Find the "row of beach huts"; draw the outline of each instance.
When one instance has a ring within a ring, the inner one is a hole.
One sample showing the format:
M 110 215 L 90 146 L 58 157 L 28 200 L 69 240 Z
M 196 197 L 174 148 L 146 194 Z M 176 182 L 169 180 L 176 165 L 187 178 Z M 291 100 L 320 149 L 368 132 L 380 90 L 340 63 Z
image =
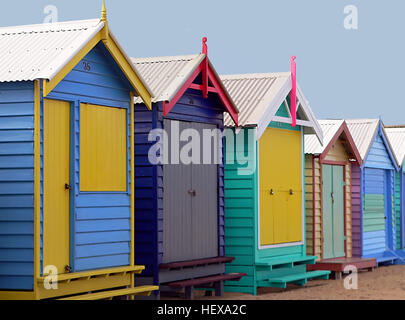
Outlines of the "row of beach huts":
M 290 72 L 219 76 L 209 58 L 205 38 L 201 54 L 166 57 L 129 58 L 109 28 L 104 5 L 101 19 L 0 28 L 0 299 L 51 299 L 90 300 L 120 297 L 160 297 L 160 292 L 184 292 L 186 298 L 193 298 L 196 288 L 220 296 L 227 292 L 242 292 L 256 295 L 258 287 L 286 288 L 288 284 L 304 285 L 311 279 L 328 279 L 332 271 L 338 279 L 347 266 L 370 270 L 381 265 L 403 263 L 405 255 L 404 186 L 405 127 L 388 127 L 379 119 L 317 120 L 297 83 L 294 56 Z M 165 153 L 172 160 L 177 158 L 173 140 L 186 150 L 182 157 L 208 154 L 204 161 L 151 162 L 151 149 L 159 159 Z M 227 133 L 207 148 L 189 137 L 202 137 L 208 131 Z

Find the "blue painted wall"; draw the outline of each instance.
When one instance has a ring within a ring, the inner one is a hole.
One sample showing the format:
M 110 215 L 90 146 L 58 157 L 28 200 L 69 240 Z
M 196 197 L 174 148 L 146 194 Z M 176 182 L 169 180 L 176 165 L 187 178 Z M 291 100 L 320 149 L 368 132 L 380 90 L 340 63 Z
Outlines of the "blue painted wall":
M 0 83 L 0 90 L 0 289 L 33 290 L 33 245 L 34 223 L 34 86 L 32 82 L 21 82 L 17 83 Z
M 395 249 L 395 237 L 396 233 L 395 220 L 395 166 L 393 160 L 382 133 L 380 128 L 373 141 L 368 154 L 363 165 L 362 176 L 362 256 L 373 257 L 378 257 L 383 255 L 387 248 Z
M 401 172 L 401 180 L 400 178 L 401 188 L 400 201 L 401 203 L 400 208 L 401 216 L 400 220 L 401 240 L 400 238 L 401 244 L 401 249 L 405 248 L 405 202 L 404 204 L 405 198 L 405 168 L 404 163 L 403 165 L 400 172 Z
M 146 269 L 141 275 L 146 276 L 154 276 L 155 283 L 158 283 L 158 267 L 163 255 L 163 218 L 164 214 L 163 201 L 163 165 L 150 165 L 148 158 L 149 147 L 155 142 L 148 142 L 149 131 L 154 128 L 163 128 L 163 103 L 154 103 L 152 112 L 146 110 L 146 105 L 140 104 L 135 106 L 135 227 L 135 264 L 146 265 Z M 221 129 L 223 128 L 223 116 L 224 108 L 222 102 L 214 95 L 210 93 L 208 99 L 204 99 L 199 91 L 187 90 L 168 115 L 167 119 L 215 124 Z M 218 255 L 223 256 L 225 252 L 224 189 L 224 166 L 219 164 L 219 174 L 218 179 L 219 191 L 218 206 L 219 214 L 218 218 L 219 250 Z
M 130 209 L 130 100 L 129 93 L 131 86 L 104 46 L 100 42 L 60 83 L 47 97 L 71 102 L 71 140 L 74 144 L 71 148 L 71 184 L 73 188 L 71 199 L 71 264 L 74 271 L 78 271 L 126 265 L 130 265 L 130 242 L 131 238 Z M 34 203 L 34 82 L 0 83 L 0 289 L 33 290 Z M 79 193 L 80 125 L 80 102 L 127 109 L 128 187 L 126 192 Z M 41 260 L 42 262 L 43 200 L 43 101 L 41 99 Z M 90 64 L 91 70 L 84 70 L 85 63 Z
M 130 101 L 129 93 L 130 86 L 127 80 L 106 49 L 100 42 L 56 87 L 47 98 L 71 101 L 71 118 L 75 117 L 71 127 L 72 140 L 75 146 L 71 149 L 71 183 L 73 187 L 71 201 L 71 264 L 74 271 L 79 271 L 127 265 L 130 265 L 130 248 L 131 232 L 130 217 L 131 213 L 130 202 Z M 127 112 L 128 177 L 127 182 L 127 192 L 80 192 L 80 103 L 88 103 L 106 106 L 126 108 Z M 85 70 L 85 64 L 90 65 L 90 70 Z M 43 142 L 41 138 L 41 155 Z

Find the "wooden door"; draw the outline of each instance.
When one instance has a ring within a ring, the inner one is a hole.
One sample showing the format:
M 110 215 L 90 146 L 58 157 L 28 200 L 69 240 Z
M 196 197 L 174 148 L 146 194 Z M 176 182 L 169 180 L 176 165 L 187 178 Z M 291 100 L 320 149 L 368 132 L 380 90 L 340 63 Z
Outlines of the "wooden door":
M 259 142 L 259 157 L 260 227 L 260 245 L 263 246 L 287 243 L 298 242 L 302 241 L 302 151 L 301 132 L 297 131 L 274 128 L 267 128 Z
M 218 166 L 214 161 L 214 149 L 215 145 L 211 143 L 211 157 L 210 163 L 204 164 L 192 164 L 191 169 L 192 183 L 191 187 L 193 192 L 192 201 L 192 231 L 193 239 L 192 241 L 194 257 L 198 259 L 214 257 L 218 257 Z M 208 129 L 212 130 L 216 128 L 216 125 L 211 125 L 199 123 L 193 123 L 191 127 L 198 132 L 202 139 L 204 129 Z M 200 145 L 200 152 L 201 156 L 209 150 L 204 149 L 202 142 Z
M 43 208 L 44 212 L 43 225 L 43 263 L 44 269 L 48 266 L 55 266 L 58 273 L 65 273 L 65 267 L 69 265 L 70 246 L 69 227 L 70 223 L 69 204 L 70 190 L 64 186 L 70 184 L 70 127 L 70 103 L 53 100 L 45 100 L 44 107 L 44 158 L 43 162 L 44 172 L 44 201 Z
M 218 171 L 216 164 L 198 164 L 190 163 L 185 165 L 180 157 L 178 164 L 164 164 L 164 186 L 163 205 L 164 209 L 163 224 L 163 254 L 162 263 L 168 263 L 178 261 L 184 261 L 218 256 Z M 178 121 L 180 134 L 187 129 L 195 130 L 202 140 L 203 136 L 202 129 L 213 129 L 217 126 L 190 122 Z M 189 139 L 189 141 L 180 143 L 180 150 L 188 143 L 193 143 L 193 148 L 200 148 L 201 160 L 203 154 L 202 141 Z M 169 137 L 169 145 L 172 135 L 177 135 L 172 129 L 171 124 L 172 120 L 165 119 L 164 127 Z M 169 151 L 169 161 L 172 155 Z
M 344 214 L 344 167 L 335 165 L 322 165 L 323 193 L 323 254 L 323 258 L 325 259 L 341 257 L 345 256 Z

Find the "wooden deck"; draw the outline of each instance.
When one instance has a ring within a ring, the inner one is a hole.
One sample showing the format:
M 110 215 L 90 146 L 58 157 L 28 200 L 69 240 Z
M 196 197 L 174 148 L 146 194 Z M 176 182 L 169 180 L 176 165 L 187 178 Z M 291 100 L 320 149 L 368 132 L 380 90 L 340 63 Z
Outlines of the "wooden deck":
M 321 260 L 312 265 L 307 265 L 307 270 L 313 271 L 314 270 L 328 270 L 333 272 L 335 276 L 335 279 L 341 279 L 342 275 L 346 268 L 350 266 L 354 266 L 358 271 L 363 270 L 373 271 L 377 264 L 377 260 L 374 258 L 348 258 L 342 257 L 344 258 L 338 258 Z

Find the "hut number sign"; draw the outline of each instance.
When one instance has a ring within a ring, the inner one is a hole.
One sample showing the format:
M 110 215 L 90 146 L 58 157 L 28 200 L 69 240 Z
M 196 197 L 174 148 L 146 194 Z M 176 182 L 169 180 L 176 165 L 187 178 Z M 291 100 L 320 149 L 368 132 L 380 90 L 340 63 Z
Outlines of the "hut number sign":
M 85 71 L 89 71 L 91 70 L 91 66 L 89 62 L 84 61 L 83 64 L 83 68 Z

